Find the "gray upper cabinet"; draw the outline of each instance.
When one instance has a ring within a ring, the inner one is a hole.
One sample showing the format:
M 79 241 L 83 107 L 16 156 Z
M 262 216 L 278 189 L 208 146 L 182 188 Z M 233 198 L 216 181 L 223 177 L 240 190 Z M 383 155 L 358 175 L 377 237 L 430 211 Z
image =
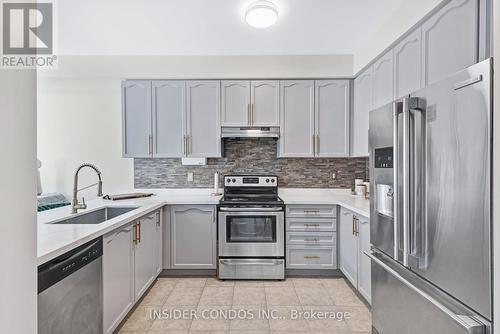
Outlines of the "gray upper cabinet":
M 373 64 L 372 81 L 372 95 L 373 93 L 372 102 L 372 108 L 375 109 L 393 101 L 394 90 L 393 79 L 394 75 L 393 62 L 393 50 L 391 49 Z
M 185 81 L 152 81 L 152 91 L 153 129 L 153 156 L 158 157 L 182 157 L 184 144 L 183 140 L 185 124 L 186 100 Z
M 315 83 L 315 122 L 316 136 L 315 155 L 318 157 L 344 157 L 349 156 L 349 138 L 350 116 L 350 92 L 348 80 L 317 80 Z
M 216 268 L 216 210 L 215 206 L 209 205 L 176 205 L 171 207 L 171 267 L 175 269 L 183 268 L 186 269 L 212 269 Z
M 372 109 L 373 106 L 372 101 L 372 67 L 370 67 L 359 75 L 354 81 L 354 106 L 352 119 L 353 123 L 352 130 L 353 130 L 352 139 L 352 156 L 369 156 L 368 145 L 369 113 Z
M 250 91 L 250 81 L 238 80 L 234 80 L 230 81 L 221 81 L 221 126 L 246 126 L 250 125 L 250 114 L 251 110 Z
M 479 0 L 452 0 L 422 25 L 422 37 L 423 57 L 422 74 L 424 87 L 430 84 L 445 78 L 450 75 L 471 65 L 478 61 L 479 33 Z
M 280 96 L 281 100 L 280 107 L 280 142 L 279 147 L 280 157 L 314 157 L 314 140 L 315 136 L 314 121 L 314 80 L 286 80 L 280 82 Z
M 260 81 L 228 80 L 226 81 L 221 81 L 221 115 L 221 122 L 222 126 L 279 126 L 279 81 L 268 80 Z
M 394 51 L 394 97 L 397 99 L 409 94 L 421 88 L 422 86 L 422 72 L 421 68 L 422 64 L 422 44 L 421 42 L 422 30 L 420 26 L 395 46 Z
M 220 117 L 220 81 L 214 80 L 203 80 L 201 81 L 186 81 L 187 96 L 186 133 L 186 149 L 188 157 L 221 157 L 221 140 Z
M 152 138 L 151 99 L 151 81 L 143 80 L 130 80 L 122 82 L 122 137 L 123 141 L 122 150 L 123 157 L 152 157 Z
M 275 80 L 267 80 L 263 81 L 251 81 L 251 113 L 250 117 L 252 126 L 279 126 L 280 122 L 279 115 L 279 81 Z

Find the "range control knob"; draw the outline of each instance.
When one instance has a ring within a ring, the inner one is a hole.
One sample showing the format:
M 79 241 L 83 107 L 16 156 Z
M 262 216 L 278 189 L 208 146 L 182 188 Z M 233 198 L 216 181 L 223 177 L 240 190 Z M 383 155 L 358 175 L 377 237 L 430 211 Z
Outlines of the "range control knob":
M 231 179 L 226 179 L 226 183 L 230 183 L 231 181 Z
M 269 183 L 271 181 L 268 179 L 266 179 L 266 183 Z
M 236 179 L 233 178 L 232 181 L 234 184 L 236 181 Z
M 274 183 L 275 181 L 275 179 L 271 179 L 271 182 Z

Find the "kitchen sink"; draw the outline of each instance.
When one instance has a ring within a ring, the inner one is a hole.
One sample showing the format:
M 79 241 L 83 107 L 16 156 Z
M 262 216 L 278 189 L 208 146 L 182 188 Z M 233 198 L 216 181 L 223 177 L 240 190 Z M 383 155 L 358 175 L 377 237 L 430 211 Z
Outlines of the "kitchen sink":
M 139 207 L 106 207 L 87 213 L 59 221 L 52 224 L 99 224 L 116 217 L 138 208 Z

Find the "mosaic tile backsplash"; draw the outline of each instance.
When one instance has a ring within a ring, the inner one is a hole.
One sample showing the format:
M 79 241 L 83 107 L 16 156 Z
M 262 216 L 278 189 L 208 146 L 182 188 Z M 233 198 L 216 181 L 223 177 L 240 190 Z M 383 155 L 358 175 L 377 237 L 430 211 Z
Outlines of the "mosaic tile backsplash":
M 134 183 L 136 188 L 206 188 L 213 187 L 213 175 L 218 170 L 221 175 L 230 174 L 273 174 L 278 176 L 279 186 L 294 188 L 350 188 L 353 184 L 355 178 L 368 179 L 368 158 L 277 158 L 277 139 L 264 138 L 260 139 L 224 139 L 224 158 L 208 158 L 206 166 L 185 166 L 181 164 L 181 159 L 174 158 L 134 159 Z M 194 182 L 188 182 L 187 173 L 194 173 Z M 332 172 L 336 172 L 336 179 L 332 179 Z M 221 188 L 223 180 L 221 176 L 220 182 Z

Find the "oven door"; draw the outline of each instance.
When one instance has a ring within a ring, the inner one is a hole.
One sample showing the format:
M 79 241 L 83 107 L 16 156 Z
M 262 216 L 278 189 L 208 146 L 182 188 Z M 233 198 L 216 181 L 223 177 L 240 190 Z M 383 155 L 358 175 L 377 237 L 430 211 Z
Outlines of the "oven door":
M 284 257 L 284 215 L 283 211 L 276 212 L 232 211 L 219 211 L 219 256 L 224 257 Z

